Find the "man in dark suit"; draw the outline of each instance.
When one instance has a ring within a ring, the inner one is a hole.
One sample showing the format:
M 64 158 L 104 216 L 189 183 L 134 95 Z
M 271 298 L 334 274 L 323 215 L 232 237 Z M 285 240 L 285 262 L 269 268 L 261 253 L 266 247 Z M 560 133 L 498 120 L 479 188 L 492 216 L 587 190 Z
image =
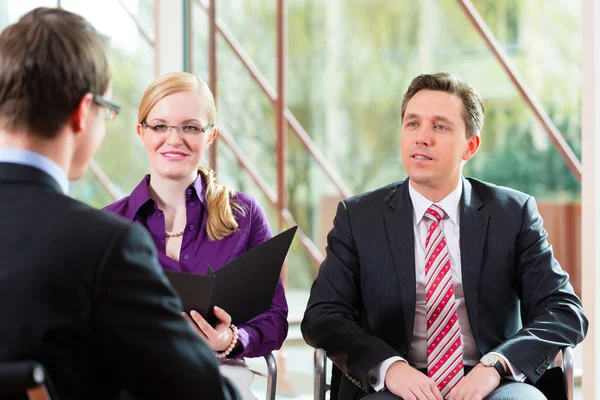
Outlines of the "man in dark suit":
M 463 164 L 475 155 L 480 145 L 484 110 L 482 98 L 474 89 L 452 74 L 440 73 L 415 77 L 404 97 L 402 108 L 401 154 L 409 179 L 340 202 L 329 237 L 327 254 L 312 289 L 302 326 L 303 335 L 309 345 L 323 348 L 343 373 L 339 399 L 359 399 L 372 392 L 380 392 L 368 397 L 439 400 L 443 399 L 545 399 L 534 386 L 563 346 L 574 346 L 584 339 L 587 327 L 581 303 L 554 257 L 533 197 L 513 190 L 462 177 Z
M 35 9 L 0 34 L 0 255 L 0 361 L 37 360 L 45 366 L 61 399 L 114 399 L 132 396 L 142 399 L 238 399 L 236 392 L 219 374 L 216 358 L 181 314 L 181 304 L 162 272 L 149 235 L 140 227 L 92 208 L 67 196 L 69 180 L 80 178 L 105 134 L 104 118 L 118 113 L 118 106 L 110 101 L 109 70 L 102 38 L 85 19 L 61 9 Z

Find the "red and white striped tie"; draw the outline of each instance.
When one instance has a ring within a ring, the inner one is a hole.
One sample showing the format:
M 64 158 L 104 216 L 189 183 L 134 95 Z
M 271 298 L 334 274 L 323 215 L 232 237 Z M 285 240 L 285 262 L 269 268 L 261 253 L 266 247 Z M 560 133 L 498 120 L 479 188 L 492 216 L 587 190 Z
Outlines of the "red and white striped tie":
M 428 376 L 434 380 L 444 397 L 464 376 L 463 352 L 457 313 L 458 304 L 455 299 L 448 247 L 440 223 L 446 212 L 434 203 L 426 212 L 424 216 L 432 221 L 428 231 L 425 245 L 426 277 L 427 338 L 427 356 Z

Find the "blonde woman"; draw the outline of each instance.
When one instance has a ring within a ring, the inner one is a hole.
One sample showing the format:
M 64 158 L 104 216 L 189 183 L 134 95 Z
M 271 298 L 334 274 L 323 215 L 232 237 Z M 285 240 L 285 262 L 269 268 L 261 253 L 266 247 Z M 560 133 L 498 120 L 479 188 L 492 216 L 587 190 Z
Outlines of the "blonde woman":
M 130 195 L 106 207 L 109 211 L 141 224 L 147 228 L 155 243 L 163 269 L 199 274 L 205 274 L 208 266 L 216 270 L 243 253 L 269 239 L 272 233 L 262 207 L 251 196 L 234 191 L 217 183 L 213 171 L 199 167 L 205 152 L 217 137 L 218 128 L 216 107 L 212 93 L 202 80 L 188 73 L 170 73 L 160 77 L 148 87 L 139 106 L 137 133 L 148 154 L 150 171 Z M 288 310 L 283 287 L 279 281 L 270 310 L 247 322 L 234 328 L 227 310 L 214 309 L 220 321 L 214 329 L 197 313 L 191 312 L 191 318 L 200 333 L 220 359 L 240 359 L 244 357 L 258 357 L 280 348 L 288 332 L 287 314 Z M 253 398 L 248 388 L 252 380 L 252 373 L 243 367 L 234 367 L 224 364 L 221 371 L 239 385 L 238 389 L 248 398 Z

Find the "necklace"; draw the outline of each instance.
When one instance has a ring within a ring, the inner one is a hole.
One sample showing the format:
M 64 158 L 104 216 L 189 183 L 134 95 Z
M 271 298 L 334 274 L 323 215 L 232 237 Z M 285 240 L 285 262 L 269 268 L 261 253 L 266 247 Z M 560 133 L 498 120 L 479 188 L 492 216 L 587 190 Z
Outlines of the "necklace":
M 184 230 L 182 230 L 178 232 L 173 232 L 165 231 L 166 238 L 167 237 L 171 238 L 183 236 L 184 232 Z

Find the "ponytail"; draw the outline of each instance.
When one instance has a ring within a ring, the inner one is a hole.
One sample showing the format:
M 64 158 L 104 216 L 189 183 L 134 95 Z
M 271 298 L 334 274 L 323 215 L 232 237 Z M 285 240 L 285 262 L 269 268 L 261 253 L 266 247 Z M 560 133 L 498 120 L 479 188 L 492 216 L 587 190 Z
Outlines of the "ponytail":
M 206 184 L 204 188 L 208 214 L 207 231 L 210 240 L 215 241 L 220 240 L 236 232 L 239 228 L 239 224 L 235 218 L 235 212 L 245 216 L 245 211 L 244 207 L 234 200 L 235 191 L 223 185 L 216 183 L 216 179 L 214 171 L 200 166 L 198 170 Z

